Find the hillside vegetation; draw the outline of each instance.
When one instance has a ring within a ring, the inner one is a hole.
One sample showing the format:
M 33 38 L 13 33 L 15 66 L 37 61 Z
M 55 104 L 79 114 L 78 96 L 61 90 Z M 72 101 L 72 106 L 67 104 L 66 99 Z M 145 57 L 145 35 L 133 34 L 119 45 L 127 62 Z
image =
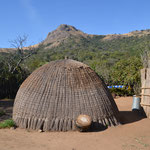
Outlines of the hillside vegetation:
M 139 71 L 142 67 L 141 56 L 144 50 L 149 51 L 150 39 L 150 30 L 144 30 L 131 32 L 127 34 L 101 35 L 89 35 L 79 30 L 72 26 L 64 25 L 60 25 L 57 29 L 49 33 L 46 38 L 42 43 L 35 45 L 36 53 L 27 59 L 20 65 L 18 69 L 13 76 L 17 77 L 16 81 L 19 81 L 17 88 L 25 78 L 32 72 L 37 68 L 44 64 L 54 60 L 63 59 L 66 57 L 83 62 L 89 65 L 93 69 L 103 78 L 107 85 L 117 84 L 118 85 L 125 85 L 130 87 L 130 91 L 126 89 L 124 94 L 131 94 L 140 92 L 135 88 L 140 86 L 140 73 Z M 4 70 L 7 70 L 6 64 L 5 66 L 2 61 L 6 57 L 11 53 L 5 53 L 3 48 L 3 52 L 0 53 L 1 68 L 0 77 L 0 85 L 4 84 L 6 75 L 4 74 Z M 26 74 L 22 76 L 22 72 L 26 72 Z M 14 77 L 8 77 L 8 80 L 12 79 Z M 29 53 L 29 50 L 27 50 L 26 53 Z M 20 77 L 18 74 L 19 71 Z

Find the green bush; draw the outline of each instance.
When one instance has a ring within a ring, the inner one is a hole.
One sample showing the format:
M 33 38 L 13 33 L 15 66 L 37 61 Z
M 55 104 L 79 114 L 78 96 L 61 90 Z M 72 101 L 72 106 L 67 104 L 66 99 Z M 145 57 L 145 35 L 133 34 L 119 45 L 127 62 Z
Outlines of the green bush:
M 29 73 L 24 69 L 20 68 L 16 68 L 18 69 L 13 73 L 9 72 L 8 68 L 3 64 L 0 64 L 0 99 L 7 98 L 13 98 L 11 99 L 15 98 L 17 92 L 20 86 L 24 80 L 25 80 Z
M 8 128 L 16 126 L 15 125 L 14 121 L 11 119 L 9 119 L 2 122 L 0 122 L 0 129 L 3 128 Z
M 116 95 L 117 96 L 129 96 L 134 95 L 133 89 L 129 88 L 111 88 L 113 89 L 109 89 L 111 93 Z

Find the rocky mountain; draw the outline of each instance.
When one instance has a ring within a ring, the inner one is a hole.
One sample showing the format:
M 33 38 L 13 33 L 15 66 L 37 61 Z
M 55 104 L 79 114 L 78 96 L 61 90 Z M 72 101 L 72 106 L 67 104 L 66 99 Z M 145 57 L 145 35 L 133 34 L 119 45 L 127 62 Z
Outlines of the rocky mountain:
M 124 41 L 128 41 L 129 38 L 134 38 L 137 40 L 142 39 L 148 36 L 149 38 L 150 34 L 150 30 L 147 30 L 135 31 L 124 34 L 118 34 L 100 35 L 93 35 L 85 33 L 80 30 L 75 28 L 75 27 L 65 24 L 62 24 L 55 30 L 51 32 L 49 32 L 46 38 L 42 43 L 44 45 L 44 49 L 50 49 L 56 47 L 57 47 L 61 44 L 65 44 L 67 45 L 71 38 L 74 43 L 78 43 L 80 46 L 81 41 L 84 39 L 85 42 L 93 44 L 94 41 L 94 45 L 99 45 L 99 43 L 106 45 L 107 41 L 109 43 L 112 41 L 118 43 L 117 41 L 119 41 L 122 39 L 124 39 Z M 11 52 L 16 49 L 8 48 L 0 48 L 0 52 Z M 38 44 L 32 46 L 37 47 L 40 45 Z M 24 48 L 27 49 L 29 48 Z M 102 45 L 101 47 L 103 47 Z
M 59 43 L 63 41 L 64 41 L 71 36 L 80 37 L 84 37 L 84 38 L 96 36 L 100 36 L 99 35 L 95 35 L 87 34 L 83 32 L 82 31 L 77 29 L 73 26 L 72 26 L 65 24 L 61 24 L 57 29 L 53 31 L 48 33 L 47 37 L 44 41 L 45 44 L 53 43 L 57 42 L 55 43 Z M 111 40 L 119 38 L 128 37 L 139 37 L 143 36 L 150 35 L 150 29 L 146 30 L 144 30 L 138 31 L 138 30 L 123 34 L 115 34 L 101 35 L 104 36 L 102 40 L 107 40 L 107 39 Z
M 80 30 L 79 30 L 72 26 L 65 24 L 60 25 L 56 30 L 55 30 L 51 32 L 49 32 L 45 40 L 43 41 L 44 45 L 48 45 L 45 47 L 49 48 L 57 46 L 61 43 L 63 42 L 67 43 L 67 39 L 71 37 L 74 37 L 75 39 L 75 41 L 81 41 L 78 39 L 82 38 L 89 39 L 89 37 L 91 38 L 95 37 L 99 37 L 100 36 L 100 40 L 104 41 L 111 40 L 119 39 L 124 38 L 134 37 L 138 37 L 141 38 L 139 37 L 150 35 L 150 30 L 144 30 L 138 31 L 138 30 L 123 34 L 115 34 L 101 35 L 93 35 L 85 33 Z
M 65 40 L 66 40 L 70 37 L 72 36 L 80 38 L 81 37 L 88 38 L 86 37 L 91 36 L 93 35 L 89 35 L 85 33 L 84 33 L 81 31 L 72 26 L 64 24 L 61 25 L 55 30 L 51 32 L 49 32 L 46 38 L 43 42 L 43 44 L 48 45 L 51 43 L 51 46 L 50 44 L 49 48 L 54 46 L 58 46 L 61 42 L 65 42 Z

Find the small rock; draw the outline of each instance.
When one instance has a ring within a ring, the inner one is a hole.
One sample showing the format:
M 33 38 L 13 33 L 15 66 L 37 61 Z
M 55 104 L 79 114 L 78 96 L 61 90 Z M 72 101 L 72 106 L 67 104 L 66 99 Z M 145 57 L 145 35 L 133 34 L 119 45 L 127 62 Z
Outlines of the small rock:
M 17 129 L 14 127 L 9 128 L 12 130 L 13 130 Z
M 41 130 L 38 130 L 39 133 L 43 132 L 43 130 L 39 129 Z

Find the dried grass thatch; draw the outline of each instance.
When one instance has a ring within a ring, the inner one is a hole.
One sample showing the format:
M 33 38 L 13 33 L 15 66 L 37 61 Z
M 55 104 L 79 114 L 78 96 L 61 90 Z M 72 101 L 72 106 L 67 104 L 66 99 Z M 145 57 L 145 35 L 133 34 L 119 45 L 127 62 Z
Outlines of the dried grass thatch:
M 16 97 L 13 112 L 13 119 L 19 127 L 23 128 L 36 129 L 36 130 L 41 129 L 45 131 L 66 131 L 75 129 L 75 122 L 77 117 L 81 114 L 85 114 L 90 116 L 93 122 L 106 126 L 107 125 L 114 125 L 118 124 L 118 109 L 110 93 L 105 84 L 95 72 L 88 66 L 84 64 L 70 59 L 54 61 L 41 67 L 35 71 L 24 81 L 19 90 Z

